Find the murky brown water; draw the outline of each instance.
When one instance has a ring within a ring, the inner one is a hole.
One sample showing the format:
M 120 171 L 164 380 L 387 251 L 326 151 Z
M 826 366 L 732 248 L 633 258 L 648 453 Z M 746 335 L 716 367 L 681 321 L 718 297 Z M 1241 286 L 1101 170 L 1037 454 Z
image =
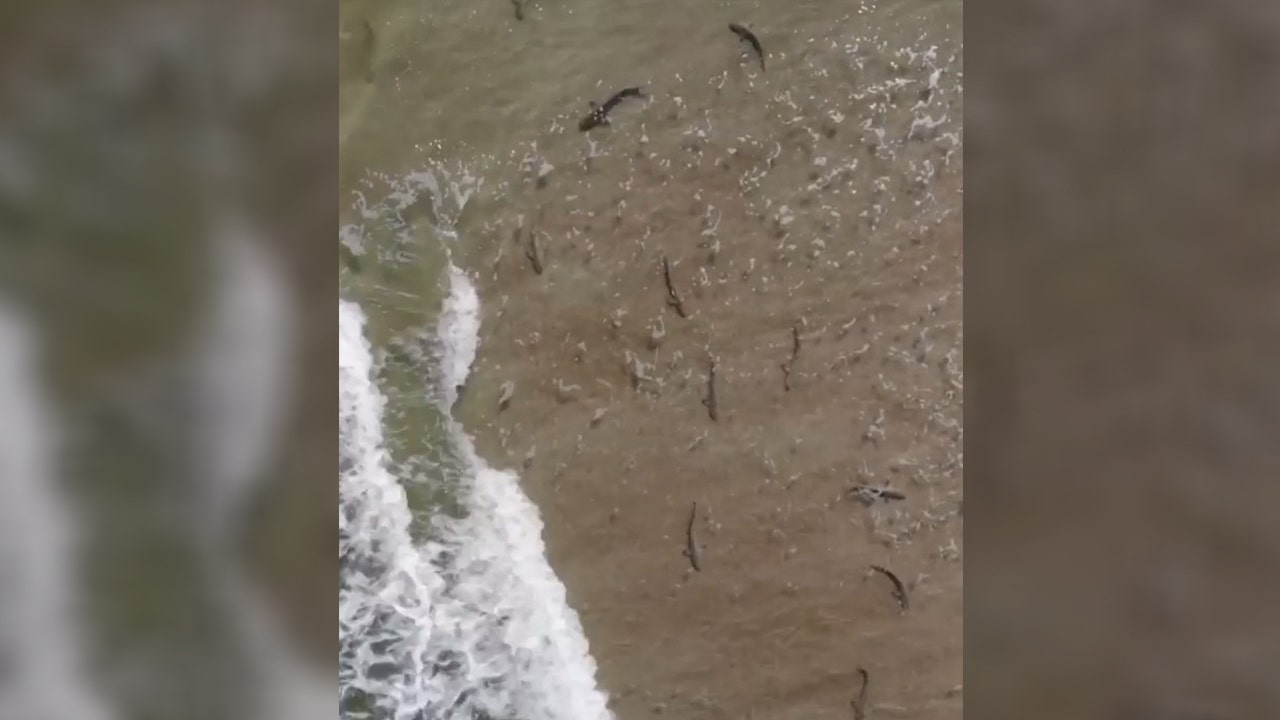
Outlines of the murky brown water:
M 522 483 L 544 515 L 549 556 L 580 615 L 618 717 L 847 717 L 852 666 L 867 663 L 878 680 L 871 708 L 899 717 L 954 718 L 960 711 L 959 398 L 962 58 L 960 2 L 744 2 L 673 6 L 669 3 L 531 2 L 521 23 L 506 0 L 460 6 L 347 2 L 343 4 L 340 212 L 361 230 L 357 263 L 343 273 L 389 344 L 410 342 L 438 303 L 432 279 L 443 258 L 433 220 L 455 227 L 464 250 L 457 259 L 477 275 L 486 310 L 480 359 L 463 413 L 487 457 L 522 471 Z M 694 495 L 715 509 L 710 569 L 692 582 L 681 577 L 677 527 Z M 917 489 L 901 510 L 866 512 L 832 500 L 851 477 L 907 483 Z M 856 569 L 870 558 L 893 565 L 918 588 L 921 606 L 904 622 Z M 723 364 L 727 419 L 710 427 L 696 399 L 703 353 L 712 348 Z M 627 86 L 642 86 L 649 98 L 620 104 L 611 127 L 580 134 L 576 125 L 588 106 Z M 692 311 L 688 324 L 663 309 L 657 255 L 670 255 Z M 778 365 L 797 319 L 803 318 L 805 351 L 794 390 L 780 395 Z M 768 55 L 763 74 L 726 26 L 744 23 L 758 35 Z M 455 188 L 433 203 L 412 173 L 446 171 Z M 637 359 L 659 387 L 627 392 L 626 358 Z M 397 192 L 394 231 L 360 215 Z M 492 411 L 497 385 L 518 380 L 517 401 L 501 417 Z M 534 274 L 524 252 L 531 229 L 541 239 L 545 273 Z M 849 439 L 883 432 L 890 440 L 851 447 Z M 604 425 L 584 433 L 596 408 L 608 409 Z M 460 212 L 455 192 L 475 190 Z

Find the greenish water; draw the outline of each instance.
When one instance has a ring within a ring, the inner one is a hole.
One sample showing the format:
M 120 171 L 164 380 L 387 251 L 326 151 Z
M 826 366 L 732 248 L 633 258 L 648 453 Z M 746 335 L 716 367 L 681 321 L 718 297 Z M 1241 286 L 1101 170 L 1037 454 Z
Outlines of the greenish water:
M 358 303 L 368 316 L 366 334 L 375 351 L 377 379 L 387 401 L 384 425 L 386 444 L 396 476 L 403 479 L 413 503 L 425 519 L 434 509 L 454 506 L 449 488 L 439 481 L 439 466 L 451 462 L 443 427 L 444 417 L 436 403 L 436 320 L 447 290 L 443 272 L 448 263 L 444 240 L 430 222 L 406 223 L 393 204 L 370 210 L 373 217 L 349 231 L 362 234 L 359 270 L 343 269 L 340 296 Z M 433 203 L 431 196 L 417 200 L 417 206 Z M 413 206 L 406 209 L 412 218 Z

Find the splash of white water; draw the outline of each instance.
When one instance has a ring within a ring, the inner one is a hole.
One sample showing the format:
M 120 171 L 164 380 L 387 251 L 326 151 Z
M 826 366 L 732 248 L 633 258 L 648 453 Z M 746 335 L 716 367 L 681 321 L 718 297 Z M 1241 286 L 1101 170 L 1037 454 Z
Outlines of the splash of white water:
M 438 355 L 440 384 L 439 391 L 444 400 L 443 406 L 446 410 L 455 404 L 460 389 L 466 381 L 477 354 L 480 304 L 477 292 L 464 273 L 451 263 L 448 269 L 450 292 L 440 319 L 437 332 L 439 351 Z
M 534 720 L 609 720 L 606 697 L 595 685 L 595 666 L 576 614 L 566 603 L 565 590 L 546 562 L 537 510 L 521 492 L 515 474 L 491 469 L 476 453 L 470 439 L 454 420 L 446 418 L 447 434 L 466 471 L 451 481 L 469 514 L 461 520 L 434 518 L 432 542 L 414 542 L 409 531 L 413 519 L 403 487 L 390 474 L 382 437 L 383 397 L 372 380 L 373 356 L 363 336 L 364 315 L 356 304 L 340 301 L 340 444 L 342 453 L 340 547 L 344 568 L 340 600 L 340 685 L 345 696 L 362 692 L 377 709 L 376 716 L 405 720 L 424 717 L 462 720 L 480 716 Z M 450 294 L 439 320 L 440 408 L 446 413 L 456 395 L 450 393 L 467 378 L 478 341 L 479 301 L 473 285 L 460 270 L 449 268 Z
M 461 424 L 448 417 L 447 425 L 455 448 L 472 473 L 469 502 L 473 537 L 459 557 L 491 568 L 488 578 L 494 585 L 477 586 L 489 592 L 500 615 L 511 617 L 504 636 L 530 670 L 519 674 L 515 691 L 522 700 L 521 709 L 546 708 L 546 717 L 580 720 L 611 717 L 606 705 L 606 696 L 595 687 L 595 663 L 576 613 L 568 605 L 565 589 L 547 562 L 538 510 L 519 488 L 518 477 L 512 472 L 493 469 L 479 456 Z M 478 295 L 467 276 L 451 263 L 449 267 L 451 291 L 443 311 L 439 335 L 445 362 L 464 356 L 467 374 L 475 357 L 479 337 L 480 319 Z M 453 380 L 449 387 L 465 381 L 465 373 Z

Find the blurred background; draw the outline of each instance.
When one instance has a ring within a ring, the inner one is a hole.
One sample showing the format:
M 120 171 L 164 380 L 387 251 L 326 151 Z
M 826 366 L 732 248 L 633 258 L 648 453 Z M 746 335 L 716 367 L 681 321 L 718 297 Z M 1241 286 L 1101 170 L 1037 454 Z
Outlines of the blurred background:
M 966 711 L 983 719 L 1259 719 L 1280 717 L 1280 553 L 1277 421 L 1280 405 L 1274 362 L 1280 351 L 1280 243 L 1280 132 L 1277 127 L 1280 79 L 1280 4 L 1235 0 L 1221 3 L 967 2 L 965 300 L 967 545 L 965 615 Z
M 336 8 L 291 0 L 272 3 L 108 2 L 7 2 L 0 11 L 0 388 L 0 713 L 3 720 L 51 720 L 333 717 L 336 489 L 332 481 L 336 280 L 331 234 L 335 223 Z

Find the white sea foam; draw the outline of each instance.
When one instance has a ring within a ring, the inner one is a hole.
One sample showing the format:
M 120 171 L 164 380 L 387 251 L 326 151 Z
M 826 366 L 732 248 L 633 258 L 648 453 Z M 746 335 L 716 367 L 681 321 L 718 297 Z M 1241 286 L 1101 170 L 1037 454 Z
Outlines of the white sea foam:
M 478 349 L 480 314 L 480 302 L 474 286 L 460 269 L 450 263 L 448 270 L 449 295 L 441 314 L 437 330 L 440 391 L 446 411 L 455 403 L 459 389 L 467 380 Z
M 431 540 L 417 541 L 409 534 L 413 519 L 405 490 L 391 474 L 383 440 L 384 398 L 373 380 L 373 355 L 364 336 L 364 314 L 355 303 L 339 302 L 340 346 L 340 551 L 344 567 L 340 598 L 340 685 L 353 717 L 352 696 L 362 693 L 373 717 L 401 720 L 490 717 L 535 720 L 606 720 L 612 717 L 594 679 L 595 667 L 575 612 L 566 604 L 565 589 L 546 562 L 538 511 L 520 490 L 516 475 L 487 466 L 459 424 L 446 418 L 447 436 L 466 471 L 446 480 L 467 511 L 464 518 L 433 517 Z M 450 291 L 438 327 L 440 408 L 446 415 L 454 397 L 449 391 L 466 380 L 478 343 L 480 307 L 475 288 L 460 270 L 449 268 Z
M 82 666 L 82 630 L 76 600 L 80 593 L 75 583 L 78 538 L 77 523 L 67 499 L 58 491 L 57 427 L 39 375 L 40 360 L 39 335 L 23 314 L 6 304 L 0 304 L 0 395 L 6 399 L 0 410 L 0 668 L 0 718 L 47 718 L 51 720 L 108 720 L 116 715 L 94 689 Z
M 596 688 L 595 663 L 576 613 L 568 606 L 564 587 L 547 562 L 538 510 L 521 491 L 516 474 L 491 468 L 478 454 L 462 426 L 450 417 L 446 423 L 456 450 L 472 473 L 468 502 L 474 535 L 459 557 L 466 563 L 490 568 L 484 588 L 491 596 L 499 615 L 509 617 L 503 635 L 520 663 L 513 691 L 520 700 L 519 707 L 524 716 L 584 720 L 610 717 L 605 695 Z M 443 360 L 447 367 L 458 367 L 462 356 L 468 373 L 478 345 L 480 319 L 478 296 L 470 280 L 455 266 L 449 265 L 451 291 L 442 314 L 440 333 Z M 465 373 L 456 382 L 465 381 Z

